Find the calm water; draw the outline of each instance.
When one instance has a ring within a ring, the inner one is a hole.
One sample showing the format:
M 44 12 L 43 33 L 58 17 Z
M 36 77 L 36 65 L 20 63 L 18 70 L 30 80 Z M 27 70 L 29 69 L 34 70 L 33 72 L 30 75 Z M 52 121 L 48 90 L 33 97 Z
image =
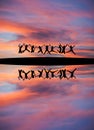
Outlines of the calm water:
M 3 130 L 93 130 L 94 128 L 94 73 L 94 65 L 74 66 L 47 66 L 49 67 L 42 66 L 38 67 L 34 66 L 15 66 L 1 65 L 0 68 L 0 129 Z M 50 68 L 52 72 L 53 71 L 57 71 L 54 73 L 54 77 L 51 77 L 51 72 L 47 78 L 45 72 L 49 70 Z M 24 70 L 24 73 L 21 74 L 22 77 L 19 77 L 19 70 Z M 37 77 L 30 77 L 33 70 L 35 75 L 36 72 Z M 44 70 L 43 71 L 42 75 L 38 76 L 40 70 Z M 60 78 L 60 70 L 62 70 L 62 78 Z M 71 73 L 74 69 L 73 78 L 71 74 Z M 65 74 L 66 74 L 64 78 L 64 70 L 66 70 Z M 25 73 L 27 73 L 27 78 L 25 77 Z

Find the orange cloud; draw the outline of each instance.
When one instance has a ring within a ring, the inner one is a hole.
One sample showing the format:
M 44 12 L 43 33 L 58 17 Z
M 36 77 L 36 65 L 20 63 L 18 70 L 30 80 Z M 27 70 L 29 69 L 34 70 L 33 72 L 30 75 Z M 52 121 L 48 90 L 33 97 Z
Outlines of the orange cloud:
M 20 35 L 24 34 L 23 35 L 28 33 L 31 32 L 35 32 L 35 29 L 32 27 L 31 29 L 28 25 L 28 28 L 26 25 L 14 22 L 10 21 L 9 21 L 6 19 L 0 19 L 0 32 L 10 32 L 18 34 L 22 34 Z

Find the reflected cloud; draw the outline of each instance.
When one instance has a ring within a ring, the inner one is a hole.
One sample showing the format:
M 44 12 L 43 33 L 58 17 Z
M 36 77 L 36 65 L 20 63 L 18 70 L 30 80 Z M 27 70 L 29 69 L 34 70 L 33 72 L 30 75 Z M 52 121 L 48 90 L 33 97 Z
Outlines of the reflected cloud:
M 51 70 L 59 70 L 64 69 L 73 71 L 75 67 L 77 70 L 76 72 L 77 78 L 68 80 L 64 79 L 60 80 L 56 78 L 57 79 L 49 79 L 35 78 L 32 80 L 19 80 L 17 77 L 18 68 L 20 70 L 22 67 L 25 72 L 28 72 L 28 70 L 33 70 L 36 72 L 37 70 L 41 70 L 44 68 L 41 66 L 4 66 L 2 65 L 0 70 L 0 74 L 2 74 L 2 79 L 0 76 L 0 108 L 1 106 L 0 113 L 0 128 L 3 129 L 8 128 L 6 129 L 13 130 L 11 129 L 18 130 L 23 129 L 23 130 L 27 129 L 31 129 L 32 125 L 32 129 L 36 130 L 53 129 L 69 129 L 69 128 L 78 130 L 83 128 L 88 130 L 88 128 L 93 128 L 93 123 L 92 123 L 94 115 L 94 110 L 93 99 L 94 95 L 93 90 L 94 92 L 93 83 L 93 65 L 87 65 L 81 66 L 83 65 L 69 66 L 56 66 L 58 67 L 53 66 Z M 47 70 L 48 70 L 52 67 L 47 65 L 47 69 L 46 67 L 43 67 Z M 89 77 L 88 75 L 89 72 Z M 76 127 L 79 126 L 78 128 Z

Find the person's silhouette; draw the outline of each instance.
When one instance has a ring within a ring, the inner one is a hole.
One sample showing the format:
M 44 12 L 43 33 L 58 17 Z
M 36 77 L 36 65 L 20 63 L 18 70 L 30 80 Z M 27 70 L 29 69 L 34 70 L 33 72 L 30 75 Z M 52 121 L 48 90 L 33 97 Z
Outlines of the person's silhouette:
M 39 48 L 38 53 L 42 53 L 43 55 L 43 51 L 42 46 L 38 46 L 38 50 Z
M 30 47 L 30 52 L 33 53 L 34 53 L 35 49 L 35 46 L 33 45 L 29 45 L 31 44 L 27 45 Z
M 19 50 L 18 53 L 24 53 L 25 50 L 25 44 L 22 44 L 22 45 L 20 44 L 18 46 L 19 47 Z M 24 49 L 23 48 L 24 48 Z M 23 49 L 23 50 L 22 50 Z
M 36 76 L 35 71 L 33 70 L 29 71 L 31 72 L 31 78 L 35 78 Z
M 66 49 L 67 45 L 62 46 L 61 43 L 58 48 L 59 48 L 58 52 L 60 53 L 64 53 L 65 54 L 66 53 Z
M 43 68 L 42 70 L 38 70 L 39 74 L 38 76 L 40 79 L 43 75 Z
M 73 49 L 74 49 L 75 45 L 74 46 L 70 45 L 68 45 L 70 49 L 71 50 L 67 51 L 67 53 L 71 52 L 76 55 L 76 54 Z

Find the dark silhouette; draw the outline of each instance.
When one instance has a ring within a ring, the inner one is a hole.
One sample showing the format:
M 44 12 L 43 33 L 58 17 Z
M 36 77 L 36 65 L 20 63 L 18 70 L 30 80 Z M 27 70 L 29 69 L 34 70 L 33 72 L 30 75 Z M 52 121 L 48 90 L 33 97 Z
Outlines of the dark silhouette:
M 45 50 L 43 54 L 51 54 L 52 52 L 56 52 L 54 50 L 55 46 L 47 45 L 45 46 Z
M 51 69 L 48 70 L 44 68 L 45 74 L 45 78 L 48 78 L 46 79 L 50 78 L 50 74 L 49 76 Z
M 21 80 L 29 79 L 29 80 L 33 78 L 37 78 L 35 77 L 47 79 L 58 78 L 61 80 L 63 78 L 67 79 L 76 78 L 74 74 L 74 73 L 76 70 L 76 68 L 72 71 L 65 69 L 55 69 L 57 70 L 48 69 L 48 70 L 44 68 L 45 69 L 34 71 L 35 70 L 31 70 L 27 72 L 25 72 L 25 71 L 21 69 L 22 70 L 18 70 L 19 74 L 18 80 L 19 79 L 23 79 Z M 69 73 L 70 74 L 67 73 L 68 71 Z
M 69 71 L 68 69 L 68 71 L 70 74 L 69 80 L 71 78 L 76 78 L 74 74 L 74 73 L 77 69 L 76 67 L 73 71 Z
M 19 75 L 18 79 L 20 79 L 20 78 L 24 80 L 26 79 L 30 79 L 28 77 L 28 75 L 30 72 L 29 70 L 27 73 L 23 70 L 17 70 L 19 71 Z M 24 75 L 24 76 L 23 77 L 23 75 Z
M 65 53 L 67 53 L 72 52 L 75 56 L 76 54 L 73 49 L 74 49 L 75 45 L 74 46 L 70 45 L 71 46 L 68 45 L 70 49 L 70 50 Z
M 33 53 L 35 52 L 35 48 L 37 48 L 33 45 L 32 47 L 29 43 L 30 49 L 31 47 L 30 52 Z
M 41 78 L 43 74 L 43 68 L 42 70 L 38 70 L 39 74 L 38 77 Z
M 24 53 L 25 51 L 28 51 L 28 52 L 34 52 L 34 46 L 31 46 L 30 44 L 28 45 L 28 44 L 23 44 L 23 45 L 20 45 L 20 44 L 18 46 L 19 47 L 19 53 Z M 30 48 L 29 47 L 30 47 Z M 23 49 L 24 48 L 24 49 Z M 29 48 L 29 49 L 28 49 Z
M 29 71 L 31 72 L 31 78 L 35 78 L 36 76 L 35 71 L 33 70 Z
M 18 53 L 24 53 L 25 51 L 25 44 L 22 45 L 20 44 L 18 45 L 19 49 Z M 23 46 L 24 48 L 22 51 Z
M 22 45 L 20 44 L 18 45 L 19 49 L 18 53 L 25 53 L 23 52 L 27 51 L 31 53 L 34 53 L 36 49 L 37 53 L 42 53 L 43 55 L 46 54 L 56 53 L 60 53 L 61 55 L 61 53 L 65 54 L 71 52 L 74 54 L 76 54 L 73 49 L 74 49 L 75 46 L 69 45 L 67 44 L 62 46 L 60 43 L 59 46 L 46 45 L 40 46 L 36 46 L 28 44 L 23 43 Z M 66 48 L 69 47 L 69 49 L 67 52 Z M 54 49 L 57 48 L 56 50 Z
M 42 53 L 43 55 L 43 51 L 42 46 L 38 46 L 38 50 L 39 48 L 38 53 Z
M 58 48 L 59 48 L 58 52 L 60 53 L 64 53 L 65 54 L 66 53 L 66 49 L 67 45 L 62 46 L 61 43 Z
M 27 73 L 24 70 L 18 70 L 19 71 L 19 76 L 18 79 L 22 79 L 25 80 L 25 79 L 29 79 L 30 80 L 31 78 L 35 78 L 36 77 L 35 72 L 32 70 L 27 72 Z M 28 75 L 28 74 L 30 74 Z M 29 75 L 31 75 L 29 76 Z
M 64 78 L 68 79 L 66 74 L 67 70 L 65 69 L 63 70 L 59 70 L 58 74 L 59 72 L 59 77 L 60 79 Z

